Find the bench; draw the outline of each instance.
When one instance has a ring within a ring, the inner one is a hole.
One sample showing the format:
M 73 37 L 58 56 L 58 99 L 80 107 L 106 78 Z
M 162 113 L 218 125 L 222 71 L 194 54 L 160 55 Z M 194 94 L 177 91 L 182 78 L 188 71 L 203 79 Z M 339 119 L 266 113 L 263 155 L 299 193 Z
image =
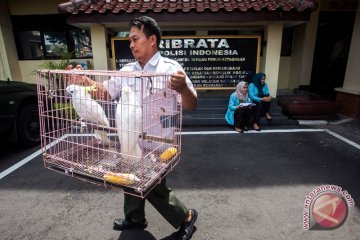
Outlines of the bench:
M 278 103 L 282 108 L 283 113 L 289 117 L 295 119 L 335 119 L 339 108 L 336 102 L 324 98 L 316 95 L 308 94 L 310 95 L 296 95 L 282 96 L 278 96 Z

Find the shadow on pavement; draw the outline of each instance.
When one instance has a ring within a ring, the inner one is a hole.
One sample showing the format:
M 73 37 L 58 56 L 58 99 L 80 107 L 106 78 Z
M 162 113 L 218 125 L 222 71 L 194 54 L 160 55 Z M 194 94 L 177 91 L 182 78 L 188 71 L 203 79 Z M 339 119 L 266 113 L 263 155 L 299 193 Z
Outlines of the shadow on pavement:
M 156 238 L 149 232 L 145 230 L 141 230 L 128 230 L 121 232 L 120 236 L 119 236 L 118 240 L 133 240 L 137 239 L 146 240 L 156 240 Z M 175 232 L 170 235 L 166 237 L 159 239 L 160 240 L 177 240 L 176 236 L 176 232 Z M 196 226 L 195 225 L 193 235 L 197 230 Z
M 118 239 L 119 240 L 132 240 L 136 239 L 149 240 L 156 240 L 156 238 L 149 232 L 145 230 L 125 230 L 127 231 L 122 231 Z

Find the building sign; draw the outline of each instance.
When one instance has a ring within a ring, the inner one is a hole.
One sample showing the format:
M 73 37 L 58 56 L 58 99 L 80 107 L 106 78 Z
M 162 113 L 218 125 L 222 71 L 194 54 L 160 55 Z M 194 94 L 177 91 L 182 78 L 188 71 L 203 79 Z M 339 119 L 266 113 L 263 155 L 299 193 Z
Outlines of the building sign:
M 255 35 L 249 36 L 194 36 L 163 37 L 160 46 L 160 51 L 163 56 L 178 61 L 183 67 L 185 71 L 197 89 L 233 89 L 239 81 L 246 80 L 259 70 L 260 49 L 260 36 Z M 130 50 L 128 38 L 112 38 L 112 44 L 114 69 L 120 70 L 126 64 L 134 60 Z

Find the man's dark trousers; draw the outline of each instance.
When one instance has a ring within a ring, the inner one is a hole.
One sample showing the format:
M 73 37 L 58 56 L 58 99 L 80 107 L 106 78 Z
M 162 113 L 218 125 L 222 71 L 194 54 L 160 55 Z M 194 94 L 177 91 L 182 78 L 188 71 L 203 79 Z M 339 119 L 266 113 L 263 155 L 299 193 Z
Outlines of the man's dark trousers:
M 175 195 L 172 190 L 166 186 L 166 180 L 164 177 L 161 182 L 155 186 L 147 196 L 143 199 L 139 197 L 124 193 L 124 208 L 125 218 L 134 221 L 142 221 L 145 217 L 145 200 L 146 198 L 157 210 L 173 227 L 177 229 L 184 221 L 186 217 L 189 210 Z M 131 193 L 133 190 L 126 189 L 125 192 Z

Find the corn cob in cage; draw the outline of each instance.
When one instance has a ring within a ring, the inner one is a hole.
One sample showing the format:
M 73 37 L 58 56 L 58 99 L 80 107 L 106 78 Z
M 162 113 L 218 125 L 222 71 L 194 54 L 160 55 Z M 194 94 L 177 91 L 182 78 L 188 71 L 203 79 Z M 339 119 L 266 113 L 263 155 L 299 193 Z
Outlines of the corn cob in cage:
M 45 167 L 65 174 L 108 187 L 125 187 L 133 189 L 134 195 L 143 197 L 179 162 L 181 150 L 181 106 L 179 94 L 169 88 L 169 74 L 153 74 L 141 72 L 99 71 L 81 70 L 74 71 L 58 70 L 38 70 L 37 75 L 39 112 L 41 129 L 41 140 Z

